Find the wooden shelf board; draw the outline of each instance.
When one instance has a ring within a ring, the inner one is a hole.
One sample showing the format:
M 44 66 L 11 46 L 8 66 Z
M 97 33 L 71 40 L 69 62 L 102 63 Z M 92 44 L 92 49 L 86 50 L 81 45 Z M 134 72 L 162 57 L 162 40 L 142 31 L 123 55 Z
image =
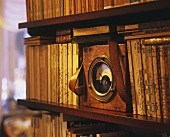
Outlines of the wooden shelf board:
M 59 104 L 41 101 L 33 100 L 18 100 L 18 104 L 21 105 L 28 107 L 29 109 L 38 110 L 43 110 L 53 112 L 58 112 L 67 114 L 80 117 L 97 120 L 113 123 L 122 125 L 135 127 L 148 129 L 150 130 L 164 132 L 169 132 L 170 134 L 170 121 L 165 119 L 161 119 L 149 117 L 144 116 L 136 115 L 125 113 L 99 109 L 82 106 L 78 106 Z
M 111 23 L 112 24 L 119 24 L 136 23 L 149 21 L 162 20 L 169 19 L 170 9 L 170 1 L 155 1 L 151 2 L 147 2 L 138 4 L 134 4 L 126 6 L 122 6 L 114 8 L 96 11 L 72 15 L 53 18 L 35 21 L 29 22 L 19 23 L 19 28 L 34 28 L 40 29 L 38 28 L 50 26 L 54 29 L 60 28 L 61 27 L 65 28 L 70 27 L 81 27 L 88 24 L 91 25 L 99 25 Z

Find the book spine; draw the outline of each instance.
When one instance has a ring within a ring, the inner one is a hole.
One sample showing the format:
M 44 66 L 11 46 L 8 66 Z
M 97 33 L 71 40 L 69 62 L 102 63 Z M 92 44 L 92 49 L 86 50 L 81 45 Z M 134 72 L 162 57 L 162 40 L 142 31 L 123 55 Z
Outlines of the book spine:
M 167 99 L 166 96 L 167 98 L 166 92 L 167 88 L 166 90 L 166 86 L 165 82 L 166 84 L 165 79 L 165 49 L 163 45 L 161 45 L 159 46 L 160 52 L 160 78 L 161 82 L 160 80 L 161 86 L 160 84 L 161 88 L 161 94 L 162 92 L 161 96 L 162 104 L 162 108 L 163 118 L 167 119 L 168 117 L 167 103 Z
M 73 60 L 72 58 L 73 62 L 73 75 L 77 70 L 79 65 L 78 62 L 78 44 L 74 43 L 73 46 Z M 78 105 L 78 98 L 76 94 L 74 92 L 73 94 L 73 105 Z
M 166 99 L 167 107 L 167 111 L 168 115 L 167 113 L 167 118 L 170 119 L 170 95 L 169 90 L 170 92 L 169 78 L 170 78 L 169 71 L 168 69 L 170 60 L 169 59 L 170 55 L 168 55 L 168 53 L 170 49 L 170 45 L 163 45 L 165 49 L 164 52 L 165 56 L 164 54 L 165 58 L 165 80 L 166 94 Z
M 75 0 L 70 0 L 70 7 L 71 5 L 70 10 L 70 14 L 73 15 L 77 13 L 75 12 L 76 10 Z
M 104 0 L 104 9 L 113 8 L 114 6 L 114 0 Z
M 34 46 L 34 52 L 33 50 L 34 54 L 33 52 L 34 56 L 34 86 L 35 84 L 34 89 L 35 99 L 40 100 L 40 77 L 39 62 L 39 46 Z
M 153 81 L 154 87 L 155 95 L 156 109 L 157 107 L 156 113 L 156 117 L 161 118 L 162 118 L 161 114 L 161 110 L 160 97 L 159 83 L 158 80 L 158 74 L 157 59 L 157 46 L 156 45 L 152 45 L 152 54 L 153 52 L 152 56 L 153 62 L 152 64 L 154 68 L 153 69 Z
M 69 82 L 73 74 L 73 59 L 72 61 L 73 57 L 73 48 L 72 43 L 68 43 L 68 80 Z M 68 104 L 73 104 L 73 93 L 69 88 L 68 86 Z
M 104 0 L 99 0 L 99 10 L 103 10 L 104 8 Z
M 30 4 L 31 4 L 30 0 L 26 0 L 26 12 L 27 18 L 27 22 L 30 22 L 31 20 L 31 8 L 30 10 L 31 6 Z
M 62 59 L 63 65 L 63 89 L 62 90 L 63 94 L 62 92 L 63 96 L 63 102 L 64 104 L 68 104 L 68 73 L 67 75 L 68 69 L 68 53 L 67 48 L 68 50 L 67 45 L 67 43 L 63 43 L 65 44 L 62 44 L 63 48 L 63 55 Z
M 29 55 L 30 57 L 29 50 L 30 46 L 26 46 L 26 99 L 29 99 L 30 97 L 30 66 Z
M 132 53 L 131 42 L 130 41 L 132 40 L 127 40 L 127 46 L 128 56 L 129 66 L 129 70 L 130 80 L 131 88 L 132 102 L 133 114 L 137 114 L 137 109 L 136 94 L 135 89 L 134 74 L 133 62 Z
M 34 46 L 30 46 L 29 49 L 29 55 L 30 53 L 29 58 L 29 63 L 30 67 L 29 65 L 30 69 L 30 98 L 33 99 L 35 98 L 34 93 L 35 93 L 34 90 L 34 85 L 35 87 L 34 82 L 34 60 L 33 55 L 34 57 L 33 53 L 34 49 L 33 50 Z
M 50 102 L 51 100 L 51 45 L 47 45 L 47 67 L 48 65 L 47 71 L 48 75 L 47 73 L 47 82 L 48 80 L 47 89 L 48 87 L 47 92 L 47 96 L 48 100 L 46 100 Z
M 142 63 L 141 65 L 141 57 L 140 42 L 137 38 L 136 40 L 131 40 L 133 60 L 134 71 L 135 87 L 136 92 L 137 104 L 137 113 L 141 115 L 146 115 L 145 101 L 144 94 L 143 76 L 142 74 L 141 67 Z
M 58 100 L 59 98 L 59 103 L 63 103 L 63 48 L 62 44 L 59 44 L 59 69 L 58 73 L 59 79 L 59 97 Z
M 40 97 L 42 101 L 47 101 L 47 96 L 48 98 L 47 91 L 47 77 L 48 79 L 47 72 L 47 67 L 48 69 L 47 62 L 47 45 L 43 45 L 41 46 L 40 47 Z

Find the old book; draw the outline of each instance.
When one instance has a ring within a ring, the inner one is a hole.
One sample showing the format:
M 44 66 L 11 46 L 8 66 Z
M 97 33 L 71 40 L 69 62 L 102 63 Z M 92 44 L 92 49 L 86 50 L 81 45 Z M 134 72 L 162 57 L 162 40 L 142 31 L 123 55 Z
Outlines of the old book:
M 76 11 L 75 7 L 76 9 L 75 5 L 76 7 L 75 2 L 75 0 L 70 0 L 70 7 L 71 5 L 70 10 L 70 14 L 73 15 L 75 14 L 75 9 Z
M 132 55 L 133 61 L 134 71 L 135 87 L 136 94 L 137 108 L 137 113 L 141 115 L 146 115 L 146 107 L 145 103 L 144 88 L 143 78 L 142 69 L 141 53 L 140 40 L 138 39 L 134 39 L 136 40 L 131 40 L 132 50 Z
M 68 81 L 69 83 L 71 76 L 72 78 L 73 72 L 73 47 L 72 43 L 68 43 Z M 73 93 L 69 88 L 69 86 L 67 90 L 68 90 L 68 104 L 73 104 Z
M 67 35 L 57 36 L 56 39 L 56 43 L 67 43 L 71 42 L 71 34 L 69 34 Z
M 70 9 L 71 7 L 70 0 L 68 1 L 69 0 L 64 0 L 64 16 L 70 15 Z
M 104 8 L 104 0 L 99 0 L 99 10 L 103 10 Z
M 58 78 L 59 82 L 59 86 L 58 87 L 59 91 L 58 95 L 59 93 L 58 100 L 59 98 L 59 103 L 63 103 L 63 48 L 62 44 L 59 44 L 59 53 L 58 54 L 59 58 L 59 62 L 57 63 L 59 63 L 59 67 L 57 68 L 59 68 L 58 72 L 59 80 Z
M 30 66 L 29 55 L 30 57 L 29 51 L 29 47 L 31 46 L 26 46 L 26 50 L 25 48 L 26 52 L 26 98 L 29 99 L 30 97 L 30 89 L 31 91 L 30 86 Z
M 64 104 L 68 104 L 68 47 L 67 43 L 64 43 L 63 45 L 62 43 L 63 51 L 62 57 L 63 56 L 62 58 L 63 68 L 62 72 L 63 70 L 63 85 L 62 92 L 63 96 L 62 94 L 63 98 L 63 102 Z
M 156 117 L 156 109 L 155 94 L 154 86 L 153 69 L 154 69 L 152 64 L 153 64 L 152 48 L 151 46 L 144 45 L 145 50 L 143 54 L 145 54 L 145 61 L 142 63 L 145 63 L 146 67 L 145 71 L 147 78 L 146 76 L 145 83 L 146 84 L 145 89 L 146 87 L 148 92 L 146 100 L 147 110 L 147 115 L 149 116 Z
M 51 102 L 51 46 L 53 46 L 48 44 L 47 47 L 47 101 Z
M 127 40 L 127 50 L 128 54 L 129 68 L 130 82 L 131 88 L 132 102 L 133 114 L 137 114 L 137 109 L 136 94 L 135 88 L 134 75 L 134 68 L 133 64 L 132 51 L 131 42 L 130 41 L 132 40 Z
M 167 102 L 167 91 L 166 86 L 165 75 L 166 77 L 165 68 L 165 49 L 164 45 L 160 45 L 159 47 L 160 61 L 160 76 L 161 84 L 160 82 L 161 92 L 161 96 L 162 106 L 162 110 L 163 118 L 168 119 L 168 110 L 167 105 L 168 107 Z
M 39 56 L 40 58 L 39 53 L 39 46 L 34 46 L 33 49 L 34 47 L 33 51 L 34 49 L 33 53 L 34 59 L 34 89 L 35 93 L 34 91 L 35 99 L 40 100 L 40 69 L 39 62 L 40 64 Z
M 47 93 L 48 87 L 47 89 L 48 80 L 47 82 L 48 74 L 47 70 L 48 66 L 47 53 L 48 55 L 47 50 L 47 45 L 41 45 L 39 49 L 40 49 L 40 54 L 39 52 L 40 56 L 40 99 L 43 101 L 47 101 L 47 97 L 48 97 Z
M 75 6 L 75 14 L 83 13 L 82 12 L 82 4 L 81 6 L 82 2 L 81 0 L 75 0 L 75 4 L 74 2 Z
M 110 37 L 110 34 L 106 33 L 104 34 L 100 34 L 92 35 L 82 36 L 78 36 L 72 37 L 72 42 L 75 43 L 83 43 L 81 44 L 86 43 L 100 43 L 107 42 Z
M 30 0 L 26 0 L 26 12 L 27 18 L 27 22 L 30 22 L 31 20 L 31 11 L 30 7 L 31 9 Z
M 76 72 L 79 67 L 79 53 L 78 44 L 74 43 L 73 44 L 73 58 L 72 56 L 73 63 L 72 61 L 73 65 L 73 69 L 72 67 L 73 71 L 73 74 Z M 74 92 L 73 95 L 73 105 L 78 105 L 78 97 Z
M 81 36 L 94 35 L 98 34 L 109 33 L 110 32 L 109 27 L 110 26 L 106 25 L 104 26 L 91 27 L 85 28 L 73 28 L 73 37 L 77 36 Z
M 61 15 L 61 9 L 60 4 L 61 6 L 61 0 L 54 0 L 55 4 L 54 3 L 55 7 L 55 17 L 60 17 Z
M 58 36 L 71 35 L 72 34 L 72 30 L 70 29 L 64 29 L 62 30 L 57 30 L 56 32 L 56 36 Z
M 30 73 L 30 99 L 35 99 L 34 93 L 35 95 L 34 86 L 34 60 L 33 55 L 34 57 L 33 53 L 34 49 L 33 50 L 34 46 L 29 46 L 29 65 L 30 69 L 29 67 Z
M 168 20 L 164 21 L 157 21 L 144 23 L 132 24 L 127 25 L 123 25 L 117 26 L 117 31 L 120 32 L 125 32 L 131 30 L 141 30 L 146 29 L 157 28 L 168 27 L 170 25 L 170 21 Z
M 107 9 L 115 7 L 114 6 L 114 0 L 104 0 L 104 9 Z

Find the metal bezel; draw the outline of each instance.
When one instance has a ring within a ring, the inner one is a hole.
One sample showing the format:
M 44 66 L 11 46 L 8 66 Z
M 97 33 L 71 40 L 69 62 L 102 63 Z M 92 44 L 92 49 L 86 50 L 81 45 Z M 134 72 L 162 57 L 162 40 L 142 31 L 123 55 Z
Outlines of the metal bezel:
M 89 87 L 91 90 L 92 95 L 98 100 L 102 102 L 107 102 L 114 96 L 116 91 L 115 90 L 115 84 L 114 80 L 113 73 L 111 66 L 111 62 L 110 61 L 107 57 L 108 56 L 103 56 L 105 55 L 98 57 L 94 59 L 90 65 L 88 73 L 88 81 Z M 96 65 L 98 65 L 102 64 L 102 63 L 106 65 L 107 65 L 107 66 L 110 70 L 111 71 L 112 79 L 111 85 L 108 91 L 104 93 L 98 92 L 94 86 L 93 79 L 94 67 L 95 69 Z

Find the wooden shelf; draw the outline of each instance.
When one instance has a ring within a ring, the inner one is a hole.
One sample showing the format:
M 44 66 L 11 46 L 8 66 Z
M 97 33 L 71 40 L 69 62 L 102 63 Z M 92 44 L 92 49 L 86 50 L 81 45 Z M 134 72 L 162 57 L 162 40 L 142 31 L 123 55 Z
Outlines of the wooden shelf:
M 137 115 L 135 115 L 127 113 L 118 112 L 107 110 L 97 109 L 88 107 L 80 106 L 67 105 L 52 103 L 34 100 L 18 100 L 18 104 L 21 105 L 28 107 L 29 109 L 38 110 L 43 110 L 53 112 L 58 112 L 80 117 L 97 120 L 123 125 L 128 126 L 136 127 L 150 130 L 160 132 L 165 132 L 170 133 L 170 120 L 162 119 L 155 118 Z
M 56 30 L 62 29 L 66 29 L 76 27 L 82 27 L 102 25 L 109 24 L 121 25 L 124 24 L 130 24 L 142 22 L 156 21 L 161 20 L 166 20 L 170 19 L 170 1 L 164 0 L 165 1 L 161 0 L 162 1 L 155 1 L 129 5 L 128 6 L 124 6 L 108 9 L 85 13 L 72 15 L 53 18 L 35 21 L 29 22 L 20 23 L 19 26 L 20 30 L 22 28 L 28 28 L 28 31 L 30 35 L 55 35 Z

